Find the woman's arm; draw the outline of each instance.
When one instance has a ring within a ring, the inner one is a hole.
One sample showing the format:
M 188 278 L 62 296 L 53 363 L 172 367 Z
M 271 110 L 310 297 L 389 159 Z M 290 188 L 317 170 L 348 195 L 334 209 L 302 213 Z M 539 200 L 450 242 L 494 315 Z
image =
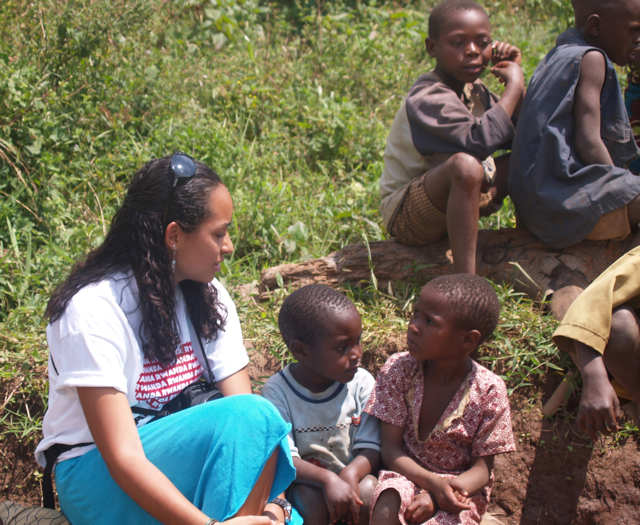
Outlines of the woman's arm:
M 246 366 L 230 376 L 217 382 L 217 387 L 223 395 L 225 397 L 241 394 L 252 394 L 251 383 Z
M 83 387 L 77 389 L 79 398 L 88 425 L 95 442 L 115 482 L 139 505 L 147 512 L 166 525 L 205 525 L 209 518 L 184 497 L 165 475 L 146 458 L 131 412 L 126 396 L 112 387 Z M 235 525 L 271 525 L 268 517 L 247 517 L 228 520 Z
M 428 471 L 420 466 L 403 451 L 403 443 L 404 429 L 381 421 L 382 455 L 383 463 L 388 469 L 401 474 L 420 487 L 432 493 L 441 509 L 454 513 L 471 508 L 469 504 L 461 500 L 449 484 L 447 479 Z

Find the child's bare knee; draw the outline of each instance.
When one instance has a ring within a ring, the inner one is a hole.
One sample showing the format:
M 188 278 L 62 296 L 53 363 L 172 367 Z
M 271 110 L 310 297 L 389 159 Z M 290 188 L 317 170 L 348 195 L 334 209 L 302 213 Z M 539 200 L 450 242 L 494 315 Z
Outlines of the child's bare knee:
M 449 159 L 451 170 L 452 180 L 459 184 L 466 186 L 479 186 L 483 180 L 484 174 L 484 170 L 482 164 L 477 158 L 465 153 L 457 153 Z
M 620 366 L 624 367 L 631 365 L 631 359 L 639 357 L 640 349 L 640 331 L 638 325 L 638 319 L 633 310 L 627 306 L 623 306 L 614 310 L 611 323 L 611 330 L 608 344 L 603 357 L 605 364 L 609 370 L 613 372 Z
M 638 319 L 633 310 L 625 305 L 614 310 L 612 315 L 611 328 L 609 342 L 609 346 L 622 347 L 637 346 L 640 341 L 638 339 L 639 334 Z
M 374 491 L 377 484 L 377 478 L 372 475 L 367 475 L 360 481 L 359 485 L 360 493 L 360 497 L 364 505 L 368 507 L 372 496 Z

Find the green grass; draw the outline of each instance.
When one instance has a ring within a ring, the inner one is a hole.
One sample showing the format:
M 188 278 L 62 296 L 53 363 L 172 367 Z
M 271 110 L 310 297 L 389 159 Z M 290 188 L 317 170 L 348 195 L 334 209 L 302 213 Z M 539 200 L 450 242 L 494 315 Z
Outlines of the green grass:
M 433 66 L 423 47 L 431 1 L 402 2 L 298 0 L 272 2 L 253 0 L 44 0 L 37 2 L 6 0 L 0 4 L 0 214 L 0 377 L 10 398 L 0 400 L 0 434 L 36 442 L 47 391 L 44 308 L 54 286 L 62 280 L 74 262 L 100 242 L 135 170 L 148 160 L 181 149 L 217 169 L 233 195 L 235 208 L 232 236 L 236 250 L 225 264 L 222 280 L 232 287 L 256 281 L 265 267 L 323 256 L 349 243 L 387 238 L 378 211 L 378 186 L 387 132 L 403 97 L 417 76 Z M 506 378 L 511 390 L 530 386 L 547 369 L 566 365 L 549 340 L 554 324 L 529 300 L 500 285 L 504 322 L 484 353 L 484 362 Z M 568 0 L 502 0 L 489 5 L 495 36 L 522 47 L 526 78 L 570 21 Z M 408 312 L 419 288 L 416 282 L 385 290 L 370 288 L 346 290 L 363 314 L 367 347 L 382 344 L 388 332 L 403 333 Z M 289 358 L 277 332 L 277 311 L 284 292 L 266 303 L 238 302 L 246 337 L 286 362 Z M 499 215 L 482 220 L 485 228 L 513 226 L 513 208 L 508 202 Z M 496 92 L 502 88 L 489 76 L 484 78 Z

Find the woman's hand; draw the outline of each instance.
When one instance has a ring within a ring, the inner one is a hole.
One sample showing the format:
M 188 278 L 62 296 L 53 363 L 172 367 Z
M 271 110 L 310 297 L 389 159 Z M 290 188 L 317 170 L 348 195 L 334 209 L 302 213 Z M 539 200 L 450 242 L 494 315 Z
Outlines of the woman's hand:
M 493 52 L 491 60 L 494 66 L 503 61 L 507 61 L 514 62 L 520 66 L 522 57 L 521 52 L 517 47 L 501 41 L 494 41 L 492 44 Z
M 405 520 L 409 523 L 423 523 L 433 517 L 437 511 L 438 507 L 434 499 L 428 491 L 415 496 L 413 500 L 405 512 Z

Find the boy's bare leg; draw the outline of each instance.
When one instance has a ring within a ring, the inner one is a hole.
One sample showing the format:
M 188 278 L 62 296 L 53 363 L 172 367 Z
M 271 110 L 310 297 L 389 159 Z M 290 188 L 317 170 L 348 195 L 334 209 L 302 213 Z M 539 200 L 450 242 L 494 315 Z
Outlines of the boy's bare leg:
M 613 311 L 611 331 L 608 344 L 603 355 L 604 364 L 609 372 L 625 389 L 633 398 L 636 403 L 640 403 L 640 320 L 633 309 L 628 306 L 624 305 Z
M 290 502 L 297 510 L 303 518 L 305 525 L 330 525 L 330 516 L 322 489 L 300 483 L 294 483 L 290 492 Z
M 279 451 L 280 450 L 276 449 L 265 465 L 261 474 L 256 484 L 250 493 L 247 499 L 235 516 L 260 516 L 263 512 L 265 507 L 268 502 L 268 498 L 271 491 L 272 485 L 275 475 Z
M 363 504 L 360 510 L 358 525 L 368 525 L 370 521 L 370 504 L 373 493 L 377 484 L 377 478 L 372 475 L 367 475 L 360 481 L 359 486 L 360 499 L 362 500 Z
M 617 430 L 618 399 L 609 381 L 607 371 L 624 387 L 637 404 L 640 399 L 640 321 L 632 308 L 624 305 L 613 311 L 609 341 L 602 355 L 581 343 L 575 342 L 580 367 L 583 379 L 583 389 L 578 412 L 578 423 L 581 429 L 589 434 L 595 442 L 598 433 L 609 435 Z
M 447 227 L 454 262 L 453 266 L 456 273 L 468 273 L 475 274 L 476 268 L 476 254 L 479 214 L 479 201 L 480 189 L 484 176 L 484 171 L 481 162 L 473 156 L 463 153 L 457 153 L 445 162 L 428 172 L 424 180 L 424 185 L 427 196 L 437 208 L 446 213 Z
M 551 312 L 557 320 L 562 321 L 566 313 L 571 305 L 583 291 L 583 288 L 573 285 L 567 285 L 555 291 L 554 292 L 551 298 L 550 307 Z
M 387 489 L 382 492 L 378 498 L 371 517 L 371 525 L 400 525 L 401 523 L 398 516 L 401 505 L 401 501 L 399 493 L 393 489 Z

